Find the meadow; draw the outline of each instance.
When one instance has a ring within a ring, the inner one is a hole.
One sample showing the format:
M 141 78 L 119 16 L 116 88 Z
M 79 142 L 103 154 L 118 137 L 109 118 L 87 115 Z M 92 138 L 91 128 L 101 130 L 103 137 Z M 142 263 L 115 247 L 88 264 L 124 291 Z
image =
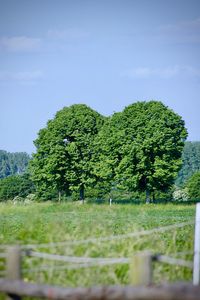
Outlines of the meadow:
M 112 239 L 112 236 L 125 235 L 131 233 L 195 220 L 195 205 L 190 205 L 158 204 L 124 205 L 120 204 L 106 205 L 89 204 L 81 205 L 74 203 L 66 203 L 58 204 L 47 202 L 26 205 L 0 204 L 0 235 L 1 253 L 4 253 L 4 245 L 9 244 L 33 245 L 35 251 L 69 256 L 101 258 L 130 258 L 136 253 L 146 250 L 150 250 L 155 254 L 159 253 L 192 261 L 194 230 L 194 225 L 190 225 L 165 231 L 143 236 Z M 129 272 L 129 264 L 118 264 L 102 266 L 95 266 L 84 268 L 78 268 L 73 264 L 58 262 L 32 257 L 23 257 L 23 276 L 25 280 L 51 284 L 75 287 L 84 286 L 120 284 L 125 285 L 130 283 Z M 185 267 L 154 262 L 154 282 L 156 283 L 192 280 L 192 270 Z M 4 259 L 0 258 L 0 274 L 4 272 Z M 96 238 L 97 240 L 85 242 L 90 238 Z M 110 239 L 101 240 L 101 238 L 110 236 Z M 80 241 L 74 244 L 69 241 Z

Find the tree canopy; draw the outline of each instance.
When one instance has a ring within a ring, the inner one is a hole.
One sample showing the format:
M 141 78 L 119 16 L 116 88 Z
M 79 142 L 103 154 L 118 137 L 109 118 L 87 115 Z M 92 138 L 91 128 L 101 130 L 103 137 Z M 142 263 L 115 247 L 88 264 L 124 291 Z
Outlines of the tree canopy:
M 84 195 L 85 187 L 90 186 L 95 180 L 93 175 L 91 162 L 93 153 L 93 141 L 104 121 L 104 117 L 95 111 L 83 104 L 77 104 L 69 107 L 65 107 L 61 110 L 57 112 L 54 119 L 49 121 L 46 128 L 40 130 L 35 145 L 37 149 L 37 153 L 33 155 L 33 159 L 31 162 L 31 167 L 32 177 L 40 194 L 43 195 L 48 188 L 52 189 L 60 193 L 71 194 L 76 194 L 79 192 L 81 199 L 84 199 Z
M 182 151 L 187 134 L 183 121 L 180 116 L 175 113 L 160 102 L 154 101 L 148 102 L 137 102 L 125 108 L 123 112 L 114 114 L 105 124 L 97 137 L 99 145 L 101 149 L 100 153 L 99 169 L 103 178 L 111 181 L 113 185 L 131 190 L 146 191 L 148 201 L 150 193 L 153 195 L 155 190 L 162 191 L 166 191 L 173 183 L 181 166 L 181 157 Z
M 162 103 L 157 101 L 148 102 L 138 102 L 128 106 L 123 111 L 106 118 L 85 105 L 79 104 L 64 108 L 56 113 L 55 118 L 49 121 L 46 127 L 41 129 L 35 142 L 37 151 L 33 156 L 30 166 L 33 180 L 40 195 L 47 195 L 47 191 L 61 193 L 70 195 L 79 193 L 80 199 L 84 198 L 84 189 L 92 188 L 106 193 L 116 188 L 132 191 L 146 192 L 148 202 L 151 194 L 153 199 L 156 192 L 166 192 L 173 184 L 181 165 L 181 156 L 187 134 L 182 118 Z

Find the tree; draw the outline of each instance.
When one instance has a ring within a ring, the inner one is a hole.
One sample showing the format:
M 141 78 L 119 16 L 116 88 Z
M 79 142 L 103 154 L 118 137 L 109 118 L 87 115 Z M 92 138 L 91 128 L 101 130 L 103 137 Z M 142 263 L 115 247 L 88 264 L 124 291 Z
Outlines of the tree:
M 28 163 L 30 159 L 29 155 L 28 154 L 24 152 L 20 152 L 10 153 L 3 150 L 0 150 L 0 178 L 4 178 L 11 175 L 19 174 L 23 174 L 27 169 Z
M 77 104 L 69 107 L 65 107 L 61 110 L 57 112 L 54 119 L 48 122 L 46 128 L 40 130 L 35 144 L 37 151 L 33 156 L 30 166 L 33 180 L 35 183 L 38 191 L 41 196 L 45 196 L 46 192 L 49 188 L 60 193 L 70 194 L 79 192 L 80 199 L 83 200 L 86 187 L 92 185 L 95 180 L 95 177 L 92 171 L 93 141 L 104 121 L 104 117 L 103 117 L 95 111 L 83 104 Z
M 188 190 L 189 198 L 192 199 L 200 199 L 200 172 L 197 172 L 195 173 L 190 177 L 186 183 L 186 186 Z
M 182 165 L 181 169 L 178 174 L 178 176 L 175 182 L 176 185 L 179 186 L 183 186 L 190 177 L 195 173 L 199 171 L 200 171 L 200 142 L 192 142 L 186 141 L 185 144 L 182 155 Z
M 93 173 L 97 176 L 98 180 L 95 187 L 98 191 L 99 198 L 108 193 L 112 194 L 112 191 L 117 188 L 116 177 L 116 173 L 117 173 L 116 169 L 122 159 L 123 155 L 123 149 L 125 142 L 126 138 L 124 132 L 124 128 L 122 128 L 122 123 L 123 119 L 122 117 L 122 113 L 119 112 L 110 117 L 106 119 L 101 129 L 95 139 L 94 143 L 95 153 L 93 161 Z M 120 187 L 121 189 L 125 189 L 125 185 L 123 183 Z
M 146 191 L 146 201 L 150 202 L 150 196 L 154 197 L 155 190 L 164 192 L 171 187 L 178 172 L 181 166 L 181 155 L 185 140 L 187 136 L 187 132 L 184 126 L 184 121 L 170 109 L 160 102 L 154 101 L 148 102 L 138 102 L 126 107 L 122 113 L 114 114 L 103 127 L 99 135 L 98 143 L 101 144 L 102 154 L 101 161 L 98 166 L 104 166 L 102 177 L 109 179 L 111 183 L 119 187 L 134 191 L 138 190 L 142 192 Z

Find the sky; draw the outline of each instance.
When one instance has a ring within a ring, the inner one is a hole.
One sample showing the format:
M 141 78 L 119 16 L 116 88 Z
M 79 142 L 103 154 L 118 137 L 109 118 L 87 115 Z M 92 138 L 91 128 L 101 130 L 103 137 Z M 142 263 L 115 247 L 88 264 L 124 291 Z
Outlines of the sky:
M 46 126 L 48 120 L 54 118 L 56 112 L 64 107 L 77 103 L 84 103 L 100 113 L 107 116 L 122 110 L 127 106 L 137 101 L 157 100 L 162 102 L 182 117 L 188 130 L 188 141 L 200 141 L 200 128 L 199 124 L 200 104 L 200 0 L 56 0 L 0 0 L 0 149 L 12 152 L 26 152 L 30 154 L 36 151 L 33 142 L 37 137 L 38 131 Z

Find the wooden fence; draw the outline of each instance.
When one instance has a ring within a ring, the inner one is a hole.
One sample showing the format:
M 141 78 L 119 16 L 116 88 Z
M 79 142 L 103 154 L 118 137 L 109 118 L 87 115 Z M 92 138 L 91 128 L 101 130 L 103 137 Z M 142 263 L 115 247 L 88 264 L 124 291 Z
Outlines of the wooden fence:
M 200 286 L 195 286 L 188 284 L 165 285 L 159 286 L 140 287 L 128 286 L 123 287 L 123 286 L 94 287 L 90 288 L 66 288 L 44 285 L 29 283 L 17 280 L 10 280 L 0 279 L 0 291 L 8 294 L 12 299 L 17 300 L 24 296 L 58 300 L 126 300 L 200 300 Z
M 37 252 L 30 250 L 23 251 L 20 246 L 16 246 L 8 247 L 5 254 L 6 262 L 6 279 L 0 279 L 0 292 L 7 294 L 9 300 L 19 300 L 24 296 L 55 299 L 66 299 L 77 300 L 81 299 L 96 300 L 116 300 L 120 299 L 139 300 L 180 300 L 193 300 L 200 299 L 200 202 L 196 209 L 195 232 L 194 255 L 194 261 L 192 262 L 161 255 L 155 255 L 147 251 L 139 253 L 130 260 L 127 258 L 97 258 L 75 257 L 70 257 L 52 254 Z M 114 287 L 70 288 L 59 287 L 23 282 L 22 275 L 21 263 L 23 255 L 50 259 L 68 262 L 76 261 L 82 267 L 87 267 L 95 264 L 100 265 L 119 263 L 130 263 L 130 282 L 132 286 L 122 287 Z M 152 286 L 152 276 L 153 270 L 152 265 L 152 261 L 156 261 L 179 265 L 193 269 L 193 284 L 184 284 L 157 286 Z M 177 224 L 177 227 L 188 225 L 189 223 Z M 159 231 L 165 231 L 169 226 L 166 228 L 159 228 Z

